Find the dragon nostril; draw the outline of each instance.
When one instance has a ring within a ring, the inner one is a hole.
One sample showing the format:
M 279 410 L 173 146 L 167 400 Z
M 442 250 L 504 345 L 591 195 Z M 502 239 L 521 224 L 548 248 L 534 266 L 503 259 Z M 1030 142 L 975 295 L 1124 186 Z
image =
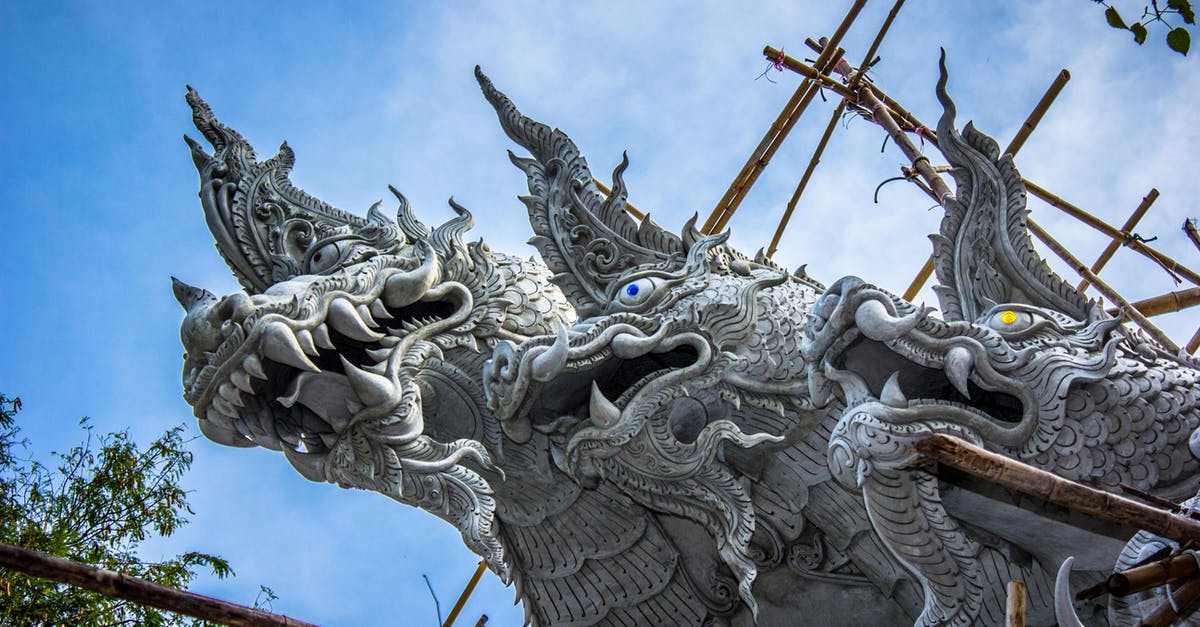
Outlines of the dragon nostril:
M 252 302 L 249 296 L 243 292 L 235 292 L 235 293 L 222 297 L 217 305 L 216 312 L 220 320 L 238 322 L 244 319 L 253 311 L 254 307 Z

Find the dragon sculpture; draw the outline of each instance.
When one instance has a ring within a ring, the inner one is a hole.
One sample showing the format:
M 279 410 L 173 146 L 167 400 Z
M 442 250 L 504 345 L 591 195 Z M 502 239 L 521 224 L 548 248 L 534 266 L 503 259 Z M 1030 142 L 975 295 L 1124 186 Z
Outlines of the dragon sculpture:
M 510 158 L 529 180 L 524 197 L 541 262 L 503 254 L 465 238 L 474 218 L 451 199 L 456 217 L 431 230 L 417 219 L 402 194 L 394 221 L 373 205 L 365 219 L 331 207 L 289 183 L 293 154 L 286 144 L 265 162 L 189 88 L 187 102 L 212 154 L 190 139 L 205 217 L 222 255 L 245 290 L 221 297 L 176 281 L 173 290 L 183 306 L 184 390 L 205 436 L 223 445 L 277 449 L 307 479 L 380 492 L 450 521 L 496 574 L 515 587 L 530 623 L 538 625 L 1002 624 L 1006 581 L 1022 578 L 1029 587 L 1031 625 L 1055 618 L 1053 572 L 1074 554 L 1077 586 L 1108 573 L 1135 529 L 1106 525 L 914 463 L 911 442 L 931 433 L 948 433 L 1084 484 L 1114 490 L 1123 482 L 1175 501 L 1193 495 L 1200 466 L 1188 444 L 1200 423 L 1200 369 L 1188 358 L 1167 354 L 1056 277 L 1033 251 L 1026 230 L 1024 189 L 1009 157 L 969 125 L 958 135 L 944 70 L 937 90 L 946 110 L 937 129 L 958 184 L 935 242 L 941 316 L 850 276 L 829 286 L 729 247 L 726 234 L 704 235 L 689 221 L 678 234 L 627 214 L 624 158 L 613 174 L 611 194 L 602 194 L 577 146 L 562 132 L 527 118 L 476 68 L 478 80 L 505 133 L 531 155 Z M 1108 608 L 1115 625 L 1137 621 L 1136 607 Z M 1104 607 L 1081 606 L 1090 622 L 1106 621 Z M 1125 553 L 1162 540 L 1143 537 Z

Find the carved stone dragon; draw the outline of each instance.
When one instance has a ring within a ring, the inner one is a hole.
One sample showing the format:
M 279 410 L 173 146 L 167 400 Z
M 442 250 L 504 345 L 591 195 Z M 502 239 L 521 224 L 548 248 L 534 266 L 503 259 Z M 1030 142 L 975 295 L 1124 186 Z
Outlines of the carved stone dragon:
M 544 625 L 1002 624 L 1006 581 L 1023 578 L 1030 590 L 1031 625 L 1054 620 L 1052 574 L 1068 554 L 1076 555 L 1079 581 L 1109 570 L 1134 530 L 1099 524 L 1018 496 L 914 465 L 911 442 L 930 433 L 948 433 L 1082 483 L 1113 490 L 1123 482 L 1175 501 L 1194 494 L 1200 467 L 1187 442 L 1200 424 L 1200 371 L 1190 359 L 1167 354 L 1057 278 L 1033 251 L 1025 227 L 1025 193 L 1010 159 L 969 125 L 958 135 L 943 76 L 938 91 L 946 110 L 937 129 L 958 184 L 935 242 L 941 317 L 850 276 L 829 286 L 728 247 L 727 234 L 702 235 L 690 220 L 678 235 L 627 213 L 621 160 L 609 196 L 600 192 L 582 155 L 565 134 L 526 117 L 476 69 L 477 77 L 505 132 L 531 156 L 509 156 L 528 178 L 527 208 L 542 263 L 502 254 L 464 238 L 474 218 L 451 199 L 456 217 L 432 230 L 420 222 L 401 193 L 395 221 L 373 206 L 365 219 L 331 207 L 289 183 L 293 154 L 286 144 L 265 162 L 189 88 L 194 123 L 214 149 L 211 155 L 190 138 L 204 213 L 219 250 L 246 291 L 220 297 L 176 281 L 175 294 L 187 312 L 182 328 L 185 395 L 207 437 L 224 445 L 274 448 L 307 479 L 377 491 L 450 521 L 496 574 L 515 586 L 530 623 Z M 1124 605 L 1111 613 L 1115 624 L 1136 621 L 1136 610 Z

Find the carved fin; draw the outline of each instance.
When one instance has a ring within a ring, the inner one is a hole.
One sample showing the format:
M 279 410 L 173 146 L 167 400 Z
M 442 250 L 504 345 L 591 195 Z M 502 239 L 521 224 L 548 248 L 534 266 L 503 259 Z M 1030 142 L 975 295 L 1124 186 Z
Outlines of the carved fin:
M 961 134 L 954 128 L 956 109 L 946 90 L 948 77 L 943 50 L 936 93 L 945 110 L 938 123 L 939 148 L 952 166 L 957 189 L 954 198 L 949 199 L 939 233 L 933 235 L 936 275 L 940 285 L 935 288 L 946 320 L 974 320 L 989 308 L 988 303 L 1022 303 L 1056 310 L 1085 321 L 1090 307 L 1088 299 L 1057 275 L 1034 250 L 1027 226 L 1026 191 L 1020 175 L 1013 164 L 1011 155 L 1000 155 L 997 143 L 968 123 Z
M 369 220 L 335 208 L 295 187 L 289 178 L 295 155 L 285 142 L 276 156 L 259 163 L 253 149 L 242 136 L 218 120 L 207 103 L 189 85 L 186 99 L 192 110 L 194 125 L 215 149 L 211 156 L 193 139 L 185 137 L 200 176 L 200 196 L 206 219 L 219 251 L 241 284 L 251 293 L 260 293 L 273 284 L 300 274 L 328 272 L 339 269 L 338 264 L 312 266 L 310 256 L 328 243 L 336 241 L 344 259 L 352 246 L 368 246 L 382 253 L 393 252 L 406 242 L 397 225 L 376 212 Z
M 512 156 L 513 163 L 526 173 L 530 194 L 521 198 L 527 208 L 535 236 L 532 241 L 555 276 L 555 280 L 582 316 L 597 315 L 607 305 L 613 286 L 632 271 L 657 270 L 668 272 L 680 270 L 684 265 L 688 249 L 679 236 L 648 220 L 636 221 L 626 212 L 626 188 L 621 176 L 629 161 L 625 156 L 613 172 L 612 195 L 605 196 L 595 184 L 590 170 L 575 144 L 564 133 L 522 115 L 504 94 L 496 89 L 477 66 L 476 77 L 486 98 L 496 110 L 501 125 L 506 134 L 533 154 L 531 159 Z

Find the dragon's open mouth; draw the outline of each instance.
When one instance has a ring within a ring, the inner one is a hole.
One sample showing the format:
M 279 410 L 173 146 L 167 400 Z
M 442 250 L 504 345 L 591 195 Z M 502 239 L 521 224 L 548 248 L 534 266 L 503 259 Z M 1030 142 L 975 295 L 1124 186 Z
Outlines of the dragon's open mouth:
M 1024 412 L 1022 401 L 1009 393 L 982 388 L 974 379 L 967 378 L 961 392 L 944 369 L 924 366 L 895 351 L 885 343 L 860 336 L 847 345 L 846 349 L 831 359 L 829 364 L 837 371 L 849 371 L 859 375 L 874 398 L 881 398 L 892 374 L 897 373 L 896 385 L 906 398 L 924 401 L 938 401 L 972 408 L 1001 423 L 1016 424 L 1021 422 Z
M 191 350 L 185 372 L 185 393 L 200 420 L 201 431 L 216 441 L 235 446 L 257 445 L 293 453 L 326 453 L 356 414 L 368 408 L 383 409 L 402 400 L 394 379 L 402 354 L 413 343 L 410 339 L 463 314 L 471 307 L 470 299 L 454 289 L 420 287 L 421 297 L 409 293 L 400 298 L 397 282 L 389 292 L 386 282 L 362 295 L 330 290 L 319 280 L 308 283 L 298 279 L 290 288 L 248 298 L 239 294 L 217 301 L 199 315 L 206 316 L 224 337 L 216 348 L 197 355 Z M 411 282 L 413 272 L 391 275 Z

